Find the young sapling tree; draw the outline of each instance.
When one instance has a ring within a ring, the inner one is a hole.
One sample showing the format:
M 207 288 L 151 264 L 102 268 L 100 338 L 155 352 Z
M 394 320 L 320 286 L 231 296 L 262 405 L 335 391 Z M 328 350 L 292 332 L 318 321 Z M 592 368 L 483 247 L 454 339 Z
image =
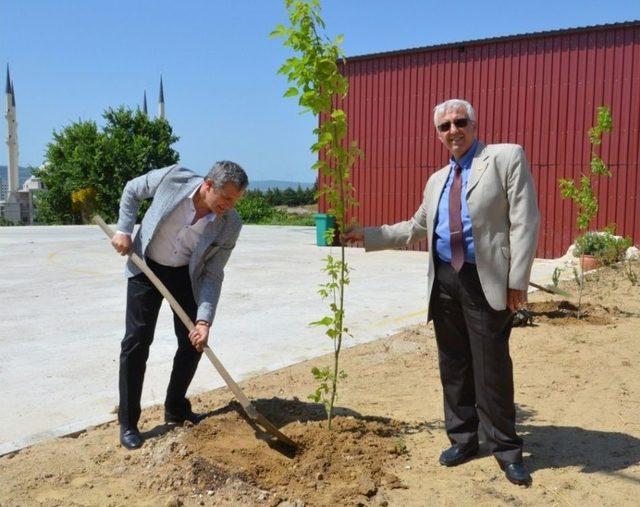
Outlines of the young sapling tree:
M 341 35 L 331 40 L 324 35 L 325 24 L 320 14 L 321 8 L 318 0 L 285 0 L 290 26 L 278 25 L 272 33 L 271 37 L 281 37 L 285 46 L 293 50 L 294 56 L 288 57 L 278 72 L 287 76 L 290 86 L 284 94 L 285 97 L 296 97 L 304 112 L 309 112 L 320 117 L 320 125 L 313 130 L 316 138 L 310 149 L 318 155 L 318 160 L 313 166 L 324 178 L 318 193 L 328 203 L 328 212 L 335 217 L 337 232 L 344 231 L 348 208 L 357 205 L 349 178 L 352 166 L 361 153 L 355 141 L 347 142 L 348 125 L 346 113 L 339 107 L 339 101 L 347 95 L 349 81 L 340 73 L 339 62 L 343 57 L 340 47 L 343 39 Z M 340 256 L 327 255 L 323 269 L 329 280 L 320 286 L 319 294 L 328 301 L 330 314 L 311 324 L 326 327 L 325 333 L 334 343 L 333 365 L 311 370 L 319 383 L 318 387 L 310 397 L 313 401 L 323 403 L 327 414 L 328 428 L 331 429 L 333 410 L 337 397 L 338 381 L 347 375 L 340 368 L 339 357 L 343 340 L 348 331 L 344 324 L 344 300 L 345 288 L 349 283 L 349 267 L 345 259 L 345 248 L 340 244 Z M 336 231 L 331 228 L 327 231 L 327 244 L 332 246 Z

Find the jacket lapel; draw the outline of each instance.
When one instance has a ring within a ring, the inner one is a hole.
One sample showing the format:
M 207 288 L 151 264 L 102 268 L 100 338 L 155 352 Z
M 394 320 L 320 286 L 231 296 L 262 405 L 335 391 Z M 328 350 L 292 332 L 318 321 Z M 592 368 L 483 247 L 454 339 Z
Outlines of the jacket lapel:
M 227 219 L 226 215 L 221 216 L 217 216 L 214 221 L 208 224 L 207 225 L 200 239 L 197 247 L 198 257 L 206 254 L 208 250 L 216 246 L 218 244 L 214 241 L 219 237 Z
M 436 179 L 433 184 L 433 194 L 430 198 L 429 203 L 428 218 L 430 226 L 434 226 L 434 222 L 439 204 L 442 192 L 446 183 L 449 174 L 448 165 L 432 176 Z
M 479 141 L 476 152 L 472 162 L 471 171 L 467 185 L 466 196 L 468 199 L 469 194 L 478 183 L 485 171 L 488 165 L 487 159 L 490 157 L 486 150 L 486 146 Z

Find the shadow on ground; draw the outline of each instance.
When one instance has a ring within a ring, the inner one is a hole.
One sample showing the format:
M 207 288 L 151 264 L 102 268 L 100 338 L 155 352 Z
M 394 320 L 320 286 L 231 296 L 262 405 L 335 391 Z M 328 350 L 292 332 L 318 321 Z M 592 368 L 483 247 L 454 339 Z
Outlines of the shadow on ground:
M 612 473 L 623 470 L 634 465 L 640 464 L 640 439 L 623 433 L 589 430 L 573 426 L 556 426 L 520 425 L 518 430 L 525 440 L 525 449 L 531 452 L 531 457 L 527 462 L 532 471 L 541 469 L 552 468 L 579 467 L 583 473 Z M 640 484 L 640 478 L 628 478 Z
M 579 467 L 583 473 L 613 473 L 640 463 L 640 439 L 625 433 L 590 430 L 575 426 L 537 425 L 533 423 L 537 414 L 536 410 L 524 405 L 517 405 L 517 431 L 524 439 L 524 450 L 532 454 L 527 463 L 532 471 L 551 468 Z M 640 484 L 640 478 L 629 478 L 636 482 Z
M 305 402 L 295 398 L 292 400 L 275 398 L 254 400 L 253 403 L 257 410 L 279 428 L 296 421 L 300 422 L 323 421 L 328 418 L 323 404 Z M 380 436 L 386 437 L 391 436 L 398 436 L 420 432 L 426 429 L 438 429 L 442 427 L 441 421 L 427 421 L 412 423 L 374 415 L 366 415 L 345 407 L 334 407 L 334 417 L 350 417 L 367 422 L 375 422 L 383 424 L 385 428 L 381 430 Z M 238 410 L 242 410 L 235 401 L 229 405 L 236 405 Z

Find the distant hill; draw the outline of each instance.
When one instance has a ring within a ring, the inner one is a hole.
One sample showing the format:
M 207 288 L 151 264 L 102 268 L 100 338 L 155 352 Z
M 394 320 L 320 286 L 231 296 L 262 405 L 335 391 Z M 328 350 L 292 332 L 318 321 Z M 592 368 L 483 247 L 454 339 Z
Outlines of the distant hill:
M 281 180 L 259 180 L 257 181 L 250 181 L 249 188 L 251 190 L 259 190 L 264 191 L 270 188 L 274 189 L 277 188 L 283 190 L 289 188 L 297 189 L 298 185 L 303 189 L 312 188 L 314 184 L 313 182 L 283 181 Z
M 252 190 L 259 190 L 264 191 L 270 188 L 283 190 L 289 188 L 297 189 L 298 185 L 303 189 L 311 188 L 315 184 L 312 182 L 287 181 L 281 180 L 258 180 L 256 181 L 251 181 L 249 187 Z M 31 168 L 27 167 L 19 167 L 19 187 L 21 187 L 28 178 L 32 175 Z M 0 178 L 6 185 L 7 181 L 7 171 L 8 169 L 6 165 L 0 165 Z
M 311 188 L 315 184 L 312 182 L 287 181 L 281 180 L 258 180 L 256 181 L 251 181 L 249 187 L 252 190 L 259 190 L 264 191 L 270 188 L 283 190 L 289 188 L 297 189 L 298 185 L 303 189 Z M 21 187 L 28 178 L 32 175 L 31 168 L 27 167 L 19 167 L 19 187 Z M 8 169 L 6 165 L 0 165 L 0 180 L 6 184 L 7 182 L 7 171 Z
M 31 168 L 27 167 L 19 167 L 19 188 L 21 188 L 25 181 L 32 175 Z M 8 167 L 5 165 L 0 165 L 0 179 L 6 184 L 8 181 Z

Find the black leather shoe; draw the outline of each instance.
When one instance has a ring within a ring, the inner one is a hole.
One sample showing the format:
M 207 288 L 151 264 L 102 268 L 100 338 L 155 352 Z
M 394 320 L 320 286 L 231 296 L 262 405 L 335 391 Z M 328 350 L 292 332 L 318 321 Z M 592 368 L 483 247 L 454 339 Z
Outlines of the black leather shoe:
M 448 467 L 457 466 L 467 461 L 478 453 L 479 449 L 477 445 L 464 449 L 461 449 L 458 445 L 454 445 L 441 453 L 439 460 L 440 464 Z
M 182 425 L 186 421 L 188 421 L 195 425 L 197 424 L 206 417 L 205 414 L 201 414 L 195 413 L 191 410 L 184 414 L 175 414 L 165 409 L 164 419 L 165 417 L 165 423 L 170 424 Z
M 122 446 L 129 450 L 138 449 L 143 445 L 143 439 L 140 433 L 137 429 L 128 429 L 121 432 L 120 437 L 120 442 Z
M 505 473 L 506 478 L 513 484 L 529 487 L 532 483 L 532 478 L 526 467 L 523 462 L 517 462 L 513 463 L 502 465 L 501 466 Z

